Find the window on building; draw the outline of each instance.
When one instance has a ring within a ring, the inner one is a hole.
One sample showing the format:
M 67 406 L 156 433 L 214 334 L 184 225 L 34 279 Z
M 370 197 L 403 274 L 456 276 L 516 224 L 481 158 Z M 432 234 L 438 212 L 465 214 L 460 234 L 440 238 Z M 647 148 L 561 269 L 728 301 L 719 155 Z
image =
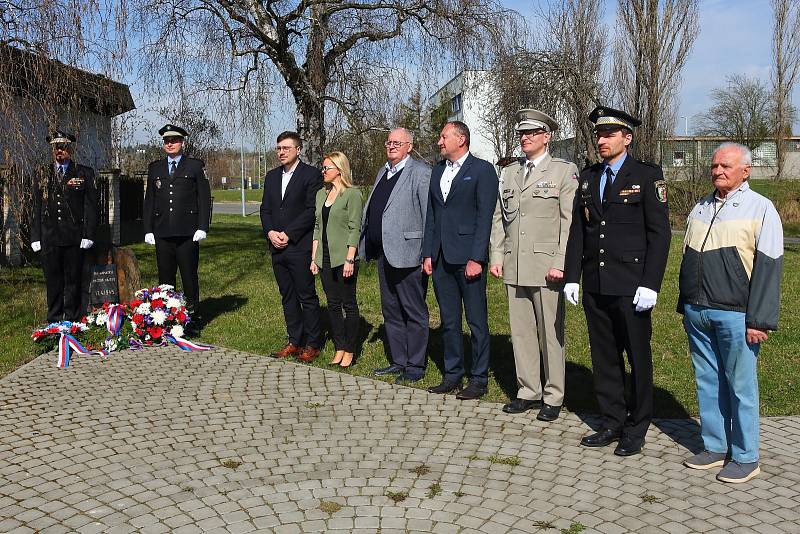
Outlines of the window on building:
M 456 113 L 460 112 L 462 108 L 462 94 L 460 93 L 456 95 L 451 99 L 451 112 Z
M 680 167 L 685 165 L 685 152 L 683 151 L 674 151 L 673 154 L 673 166 L 678 167 Z

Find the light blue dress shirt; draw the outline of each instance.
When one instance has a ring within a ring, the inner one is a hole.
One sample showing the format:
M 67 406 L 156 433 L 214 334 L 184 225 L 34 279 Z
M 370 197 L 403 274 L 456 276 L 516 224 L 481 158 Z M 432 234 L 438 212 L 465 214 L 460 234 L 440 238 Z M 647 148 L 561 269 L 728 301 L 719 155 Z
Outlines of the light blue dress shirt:
M 600 189 L 600 200 L 603 201 L 603 194 L 607 178 L 606 170 L 610 167 L 612 174 L 612 184 L 613 184 L 621 167 L 624 163 L 627 157 L 627 151 L 619 160 L 612 165 L 606 163 L 603 168 L 601 175 L 599 187 Z

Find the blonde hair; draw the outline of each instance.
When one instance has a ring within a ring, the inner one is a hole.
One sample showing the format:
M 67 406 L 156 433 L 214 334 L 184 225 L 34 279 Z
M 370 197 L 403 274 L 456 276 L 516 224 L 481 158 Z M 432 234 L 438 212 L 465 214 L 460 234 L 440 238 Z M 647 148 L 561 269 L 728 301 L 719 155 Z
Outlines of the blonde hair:
M 335 151 L 324 155 L 324 159 L 329 159 L 340 172 L 340 181 L 345 189 L 353 186 L 350 164 L 348 159 L 344 153 L 337 151 Z

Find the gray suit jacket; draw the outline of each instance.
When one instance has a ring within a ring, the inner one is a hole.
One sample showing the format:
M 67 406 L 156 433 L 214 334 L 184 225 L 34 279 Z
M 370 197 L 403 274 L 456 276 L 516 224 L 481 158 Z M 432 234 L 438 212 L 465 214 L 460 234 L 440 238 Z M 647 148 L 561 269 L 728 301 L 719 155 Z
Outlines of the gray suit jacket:
M 382 236 L 384 256 L 391 266 L 398 268 L 408 268 L 420 266 L 422 259 L 422 245 L 427 209 L 431 169 L 428 165 L 409 157 L 387 202 L 383 215 Z M 367 230 L 367 215 L 375 187 L 386 171 L 383 166 L 378 172 L 362 213 L 362 231 L 359 243 L 359 257 L 366 258 L 366 249 L 365 238 Z

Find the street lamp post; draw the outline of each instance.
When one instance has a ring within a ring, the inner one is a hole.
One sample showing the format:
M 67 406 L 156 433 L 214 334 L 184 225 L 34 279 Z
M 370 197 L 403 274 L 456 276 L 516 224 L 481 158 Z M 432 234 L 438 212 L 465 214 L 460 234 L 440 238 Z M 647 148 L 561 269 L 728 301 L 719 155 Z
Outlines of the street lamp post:
M 687 138 L 689 135 L 689 127 L 688 116 L 683 116 L 680 118 L 684 119 L 685 124 L 684 133 Z
M 244 121 L 244 117 L 242 105 L 242 93 L 244 89 L 245 77 L 241 77 L 240 80 L 241 87 L 239 93 L 239 100 L 240 122 L 242 123 L 240 126 L 240 148 L 241 170 L 241 212 L 243 217 L 246 217 L 246 204 L 245 181 L 245 171 L 244 148 L 244 138 L 243 134 L 244 130 L 243 125 Z

